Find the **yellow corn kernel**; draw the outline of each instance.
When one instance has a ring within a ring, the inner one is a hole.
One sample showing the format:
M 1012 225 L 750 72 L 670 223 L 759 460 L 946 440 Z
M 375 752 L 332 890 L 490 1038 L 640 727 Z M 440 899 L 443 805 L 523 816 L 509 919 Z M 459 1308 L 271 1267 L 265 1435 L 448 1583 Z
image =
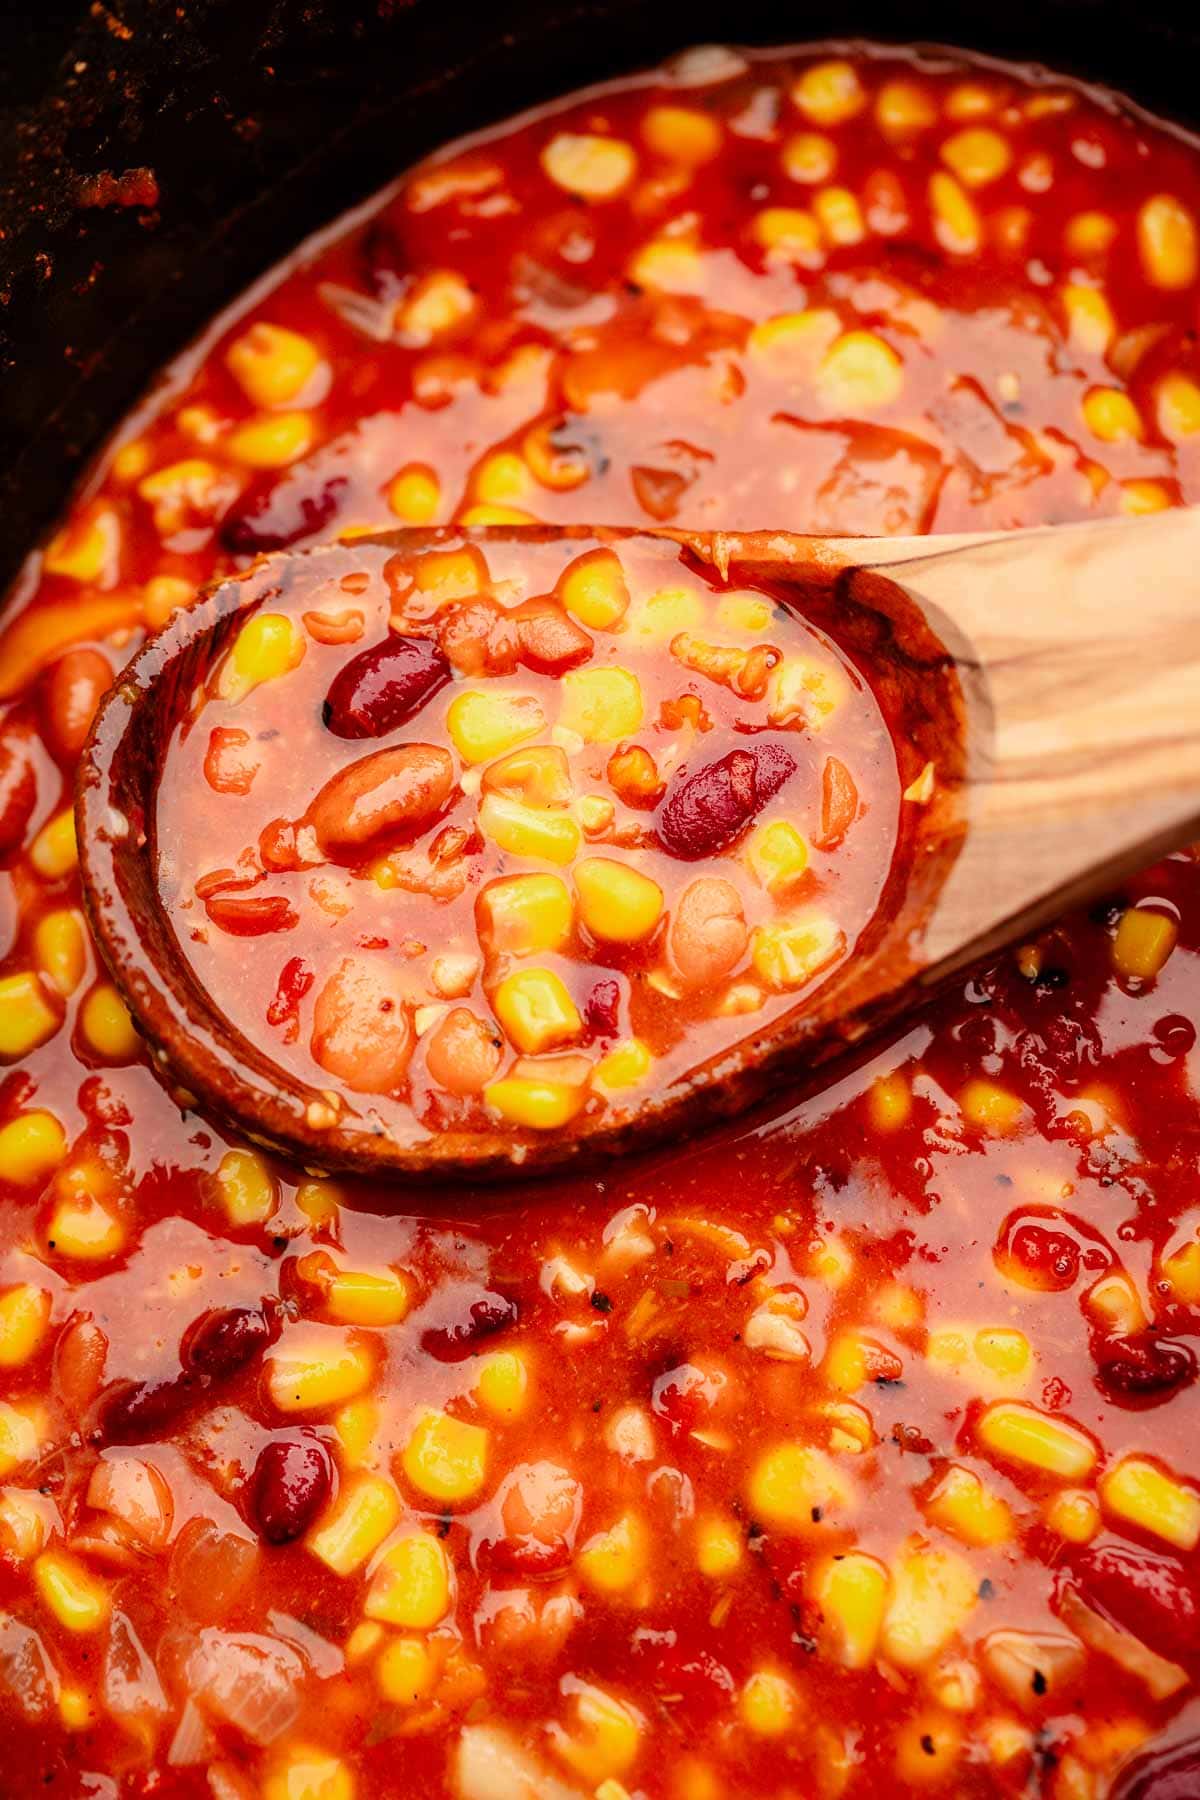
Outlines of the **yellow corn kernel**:
M 752 221 L 751 233 L 756 243 L 766 252 L 770 260 L 786 263 L 798 262 L 813 265 L 819 263 L 822 253 L 822 238 L 819 224 L 812 213 L 799 208 L 771 207 L 758 212 Z
M 843 1238 L 836 1237 L 825 1240 L 812 1258 L 813 1273 L 836 1291 L 845 1286 L 854 1273 L 856 1262 L 853 1250 Z
M 795 1688 L 783 1675 L 767 1670 L 758 1670 L 751 1674 L 742 1688 L 738 1703 L 740 1716 L 747 1729 L 757 1736 L 770 1738 L 782 1736 L 792 1729 L 798 1709 L 798 1698 Z
M 722 142 L 722 130 L 720 122 L 710 114 L 693 108 L 661 104 L 649 108 L 642 122 L 642 136 L 648 148 L 655 154 L 691 167 L 710 161 L 719 154 Z
M 989 184 L 1007 172 L 1012 162 L 1012 150 L 1006 139 L 995 130 L 985 127 L 975 127 L 961 130 L 941 145 L 941 157 L 955 176 L 969 187 L 981 187 Z
M 231 344 L 225 355 L 226 366 L 253 404 L 264 409 L 288 404 L 295 401 L 317 372 L 321 362 L 320 352 L 310 339 L 287 328 L 258 320 Z
M 608 858 L 588 857 L 577 864 L 574 873 L 580 918 L 593 937 L 609 942 L 636 943 L 649 936 L 655 929 L 663 914 L 664 896 L 657 882 L 626 864 Z
M 641 1580 L 649 1566 L 650 1542 L 646 1527 L 635 1514 L 625 1514 L 610 1528 L 589 1538 L 576 1557 L 576 1567 L 580 1576 L 589 1586 L 606 1593 L 626 1593 Z
M 451 1594 L 450 1566 L 441 1542 L 427 1532 L 415 1532 L 398 1540 L 386 1553 L 372 1577 L 364 1605 L 365 1617 L 390 1625 L 411 1630 L 427 1630 L 439 1622 L 448 1610 Z
M 529 524 L 535 522 L 533 513 L 512 506 L 489 503 L 479 503 L 469 507 L 456 516 L 463 525 L 477 527 Z
M 1118 974 L 1127 979 L 1152 980 L 1161 972 L 1175 945 L 1178 933 L 1177 923 L 1168 915 L 1146 907 L 1131 907 L 1122 914 L 1112 946 L 1112 963 Z
M 490 1433 L 484 1428 L 455 1418 L 441 1411 L 428 1409 L 420 1415 L 402 1453 L 401 1462 L 403 1471 L 411 1486 L 432 1500 L 448 1505 L 459 1504 L 471 1499 L 481 1490 L 486 1479 Z
M 590 838 L 603 836 L 612 827 L 615 817 L 615 806 L 611 800 L 601 795 L 586 795 L 579 801 L 577 809 L 578 816 L 586 836 Z
M 1006 1502 L 986 1487 L 978 1475 L 959 1465 L 950 1465 L 924 1503 L 925 1516 L 929 1521 L 974 1547 L 990 1547 L 1010 1540 L 1014 1532 L 1012 1513 Z
M 64 1196 L 58 1201 L 47 1229 L 47 1247 L 51 1254 L 82 1261 L 102 1261 L 119 1254 L 126 1242 L 126 1232 L 123 1222 L 101 1201 L 83 1193 Z
M 765 984 L 777 990 L 790 991 L 803 987 L 837 955 L 844 942 L 840 926 L 827 915 L 813 911 L 788 921 L 780 921 L 755 928 L 751 936 L 750 952 L 752 967 Z
M 1098 1485 L 1101 1500 L 1106 1510 L 1124 1521 L 1185 1551 L 1192 1551 L 1200 1539 L 1200 1492 L 1186 1485 L 1162 1468 L 1142 1457 L 1127 1456 L 1102 1476 Z
M 867 1104 L 871 1124 L 878 1133 L 886 1133 L 900 1129 L 907 1123 L 912 1111 L 912 1092 L 909 1080 L 902 1072 L 896 1071 L 888 1075 L 877 1078 L 867 1092 Z
M 113 1064 L 127 1063 L 139 1054 L 142 1040 L 119 993 L 111 983 L 101 983 L 88 994 L 80 1010 L 79 1031 L 85 1046 L 94 1054 Z
M 262 1800 L 354 1800 L 356 1783 L 350 1768 L 340 1758 L 320 1749 L 301 1744 L 290 1744 L 273 1758 L 261 1790 Z
M 700 292 L 704 282 L 704 260 L 696 245 L 678 237 L 650 240 L 633 258 L 628 269 L 628 278 L 642 288 L 663 293 L 694 294 Z
M 7 1477 L 23 1464 L 32 1462 L 40 1452 L 44 1434 L 36 1408 L 27 1403 L 15 1405 L 0 1400 L 0 1479 Z
M 564 608 L 583 625 L 594 630 L 611 630 L 620 622 L 628 609 L 630 598 L 622 567 L 616 553 L 606 548 L 586 553 L 567 566 L 558 582 L 556 592 Z
M 1094 1538 L 1101 1526 L 1101 1514 L 1095 1498 L 1084 1489 L 1065 1489 L 1050 1497 L 1043 1508 L 1043 1517 L 1046 1527 L 1069 1543 L 1086 1544 Z
M 982 1329 L 976 1333 L 973 1344 L 974 1354 L 980 1365 L 992 1374 L 1008 1379 L 1017 1378 L 1024 1374 L 1030 1366 L 1032 1353 L 1028 1338 L 1023 1332 L 1014 1328 L 994 1327 Z
M 561 864 L 569 863 L 578 852 L 581 836 L 579 824 L 568 814 L 531 807 L 500 794 L 485 793 L 478 815 L 478 822 L 483 835 L 512 855 L 551 861 Z
M 225 440 L 225 449 L 233 461 L 257 470 L 275 470 L 285 468 L 307 454 L 316 439 L 312 416 L 304 411 L 263 415 L 249 420 L 232 431 Z
M 889 137 L 901 137 L 917 133 L 930 127 L 937 121 L 937 110 L 932 96 L 926 87 L 913 80 L 897 79 L 888 82 L 881 88 L 876 99 L 875 116 L 880 129 Z
M 780 315 L 754 326 L 747 340 L 747 351 L 750 359 L 776 374 L 808 378 L 814 374 L 821 358 L 841 333 L 841 324 L 837 314 L 829 309 L 809 309 L 803 312 Z
M 572 799 L 574 790 L 567 756 L 559 746 L 541 744 L 517 749 L 490 765 L 483 775 L 484 792 L 501 794 L 536 808 L 564 806 Z
M 375 1552 L 395 1527 L 401 1512 L 401 1500 L 393 1484 L 381 1476 L 359 1472 L 342 1483 L 336 1502 L 311 1531 L 305 1540 L 307 1548 L 334 1573 L 344 1577 L 361 1567 Z
M 840 1556 L 828 1558 L 814 1571 L 809 1592 L 821 1614 L 821 1633 L 829 1653 L 843 1667 L 854 1669 L 868 1668 L 874 1660 L 888 1600 L 889 1578 L 885 1567 L 873 1557 L 861 1551 L 850 1551 Z
M 978 1601 L 978 1578 L 970 1563 L 956 1551 L 937 1549 L 920 1542 L 904 1550 L 896 1559 L 891 1570 L 892 1585 L 881 1634 L 881 1653 L 903 1669 L 915 1669 L 933 1660 L 959 1631 Z
M 1144 1329 L 1147 1323 L 1145 1311 L 1136 1287 L 1128 1274 L 1121 1270 L 1112 1270 L 1091 1286 L 1083 1296 L 1084 1304 L 1091 1316 L 1108 1330 L 1122 1334 L 1130 1334 Z
M 57 534 L 46 548 L 43 566 L 47 574 L 66 578 L 91 586 L 111 587 L 117 582 L 119 569 L 120 523 L 115 511 L 107 507 L 94 510 L 82 520 L 73 522 Z
M 807 841 L 790 821 L 779 820 L 760 826 L 751 837 L 746 853 L 747 863 L 758 881 L 772 894 L 783 893 L 803 876 L 808 867 L 809 853 Z
M 965 1734 L 963 1725 L 950 1714 L 922 1712 L 901 1722 L 896 1738 L 895 1770 L 904 1792 L 925 1786 L 944 1787 L 958 1765 L 963 1753 Z
M 330 1225 L 336 1221 L 342 1202 L 342 1192 L 334 1182 L 322 1178 L 301 1182 L 295 1193 L 296 1205 L 315 1230 Z
M 735 1572 L 743 1561 L 744 1549 L 742 1533 L 733 1520 L 718 1516 L 711 1516 L 700 1521 L 697 1530 L 696 1553 L 698 1570 L 705 1576 L 716 1579 L 727 1577 Z
M 758 639 L 766 632 L 772 621 L 773 611 L 770 602 L 760 595 L 746 592 L 733 592 L 722 596 L 717 603 L 715 615 L 716 623 L 722 629 Z
M 850 692 L 847 679 L 838 667 L 788 656 L 771 675 L 769 687 L 768 717 L 772 725 L 785 726 L 800 720 L 809 731 L 820 731 L 841 707 Z
M 374 1460 L 375 1441 L 380 1421 L 380 1410 L 376 1401 L 365 1395 L 360 1395 L 339 1408 L 334 1417 L 334 1426 L 346 1465 L 353 1469 L 369 1466 Z
M 428 464 L 412 463 L 401 469 L 387 487 L 387 500 L 390 511 L 407 525 L 420 525 L 432 523 L 436 519 L 441 503 L 441 487 L 436 473 Z
M 219 1199 L 231 1225 L 238 1229 L 264 1223 L 275 1213 L 279 1202 L 279 1186 L 264 1157 L 254 1151 L 229 1151 L 222 1158 L 213 1177 Z
M 343 1270 L 338 1272 L 330 1282 L 325 1298 L 326 1308 L 331 1315 L 346 1324 L 380 1327 L 398 1324 L 408 1315 L 412 1300 L 410 1284 L 402 1274 L 389 1270 L 375 1273 Z
M 1161 1270 L 1163 1278 L 1170 1288 L 1172 1296 L 1179 1303 L 1190 1306 L 1200 1304 L 1200 1242 L 1192 1241 L 1163 1257 Z
M 1119 504 L 1121 512 L 1128 516 L 1144 516 L 1169 509 L 1173 503 L 1171 494 L 1162 483 L 1149 480 L 1129 480 L 1121 483 Z
M 41 830 L 34 840 L 30 850 L 30 860 L 36 872 L 46 880 L 61 880 L 78 865 L 78 853 L 73 810 L 67 808 L 53 817 Z
M 781 165 L 788 178 L 802 184 L 814 186 L 827 182 L 837 167 L 837 150 L 833 141 L 823 134 L 807 132 L 796 135 L 786 141 L 781 152 Z
M 609 1800 L 604 1791 L 618 1785 L 614 1779 L 630 1770 L 638 1752 L 644 1722 L 633 1708 L 605 1690 L 591 1684 L 581 1684 L 573 1693 L 574 1727 L 569 1730 L 557 1725 L 551 1727 L 550 1740 L 557 1753 L 588 1785 L 603 1800 Z
M 569 671 L 562 679 L 563 698 L 559 726 L 576 734 L 588 743 L 612 743 L 636 733 L 644 720 L 644 703 L 641 685 L 633 672 L 617 667 L 594 667 Z
M 53 910 L 43 915 L 36 926 L 33 939 L 34 961 L 39 971 L 52 988 L 65 999 L 79 987 L 87 968 L 87 937 L 82 915 L 76 908 L 65 907 Z
M 67 1685 L 60 1688 L 58 1702 L 59 1716 L 64 1728 L 69 1731 L 86 1729 L 96 1717 L 92 1701 L 84 1690 L 72 1685 Z
M 629 630 L 632 637 L 646 643 L 668 642 L 680 632 L 690 630 L 703 623 L 705 615 L 703 602 L 699 594 L 691 587 L 668 587 L 657 590 L 636 605 L 629 619 Z
M 493 996 L 493 1008 L 507 1036 L 517 1049 L 526 1054 L 535 1054 L 576 1039 L 582 1031 L 582 1021 L 574 1002 L 560 977 L 550 970 L 528 969 L 518 971 L 501 982 Z
M 1195 281 L 1200 260 L 1195 219 L 1187 206 L 1175 196 L 1165 194 L 1152 197 L 1139 210 L 1137 221 L 1137 242 L 1143 269 L 1148 280 L 1159 288 L 1171 291 L 1189 287 Z
M 1200 432 L 1200 385 L 1190 377 L 1177 371 L 1165 376 L 1158 384 L 1156 398 L 1157 421 L 1162 434 L 1175 442 Z M 1157 483 L 1140 483 L 1141 488 L 1157 488 Z M 1127 489 L 1135 484 L 1127 483 Z
M 847 188 L 832 186 L 820 189 L 813 197 L 812 209 L 827 243 L 835 247 L 847 247 L 860 243 L 866 234 L 862 210 L 856 196 Z
M 900 394 L 903 384 L 903 368 L 900 358 L 890 346 L 875 334 L 867 331 L 851 331 L 839 337 L 823 358 L 818 374 L 819 390 L 826 406 L 847 414 L 879 410 L 893 404 Z
M 221 698 L 234 703 L 240 702 L 261 683 L 280 678 L 299 665 L 306 652 L 305 636 L 287 616 L 259 611 L 240 630 L 220 674 L 218 686 Z
M 267 1360 L 267 1386 L 272 1403 L 282 1412 L 290 1413 L 329 1408 L 352 1398 L 369 1386 L 374 1374 L 374 1361 L 370 1353 L 339 1330 L 303 1326 L 290 1331 Z
M 1078 1481 L 1086 1477 L 1095 1465 L 1097 1454 L 1095 1444 L 1082 1430 L 1070 1423 L 1054 1418 L 1023 1402 L 1004 1401 L 995 1403 L 986 1408 L 979 1420 L 977 1434 L 982 1444 L 998 1458 L 1023 1464 L 1071 1481 Z
M 533 1130 L 555 1130 L 570 1122 L 581 1110 L 587 1098 L 587 1087 L 559 1082 L 512 1076 L 490 1084 L 484 1090 L 484 1103 L 508 1123 Z
M 967 1337 L 960 1331 L 950 1328 L 944 1328 L 930 1332 L 926 1348 L 926 1357 L 930 1363 L 941 1368 L 958 1369 L 969 1362 L 971 1352 Z
M 531 696 L 508 693 L 469 690 L 455 697 L 447 713 L 446 727 L 455 747 L 466 762 L 473 764 L 491 762 L 545 729 L 546 719 L 540 703 Z
M 529 1372 L 525 1355 L 519 1350 L 494 1351 L 479 1360 L 475 1391 L 479 1403 L 494 1416 L 500 1418 L 514 1418 L 524 1412 L 528 1402 Z
M 114 480 L 122 485 L 127 485 L 140 479 L 151 466 L 151 452 L 144 440 L 134 439 L 120 447 L 113 456 L 110 466 L 110 472 Z
M 148 580 L 142 591 L 142 610 L 147 630 L 156 631 L 166 624 L 176 611 L 190 602 L 196 593 L 195 585 L 181 578 L 169 575 L 158 575 Z
M 1062 300 L 1067 320 L 1070 344 L 1077 350 L 1098 357 L 1106 354 L 1116 334 L 1116 322 L 1110 305 L 1103 293 L 1095 288 L 1073 283 L 1063 290 Z
M 15 1367 L 30 1360 L 44 1341 L 49 1322 L 52 1303 L 49 1291 L 23 1282 L 0 1293 L 0 1367 Z
M 621 140 L 599 135 L 558 132 L 542 150 L 540 160 L 543 171 L 554 184 L 571 194 L 594 201 L 614 199 L 632 181 L 638 161 L 632 147 Z
M 569 892 L 562 880 L 554 875 L 526 874 L 506 878 L 490 883 L 479 897 L 480 920 L 494 953 L 520 956 L 561 950 L 569 940 L 573 923 L 573 906 Z
M 511 451 L 499 451 L 488 455 L 473 477 L 472 487 L 477 499 L 482 502 L 500 504 L 524 499 L 531 491 L 533 483 L 529 468 L 522 457 Z
M 479 309 L 478 297 L 464 276 L 456 270 L 432 270 L 418 279 L 397 308 L 396 322 L 402 336 L 409 344 L 422 345 L 461 329 L 474 319 Z
M 111 1608 L 109 1590 L 94 1578 L 78 1559 L 63 1551 L 44 1551 L 34 1562 L 32 1572 L 34 1583 L 40 1598 L 66 1630 L 80 1635 L 99 1630 L 107 1623 Z
M 930 177 L 928 194 L 935 234 L 941 247 L 952 255 L 973 255 L 979 250 L 982 234 L 982 226 L 977 207 L 960 184 L 952 175 L 938 170 Z
M 0 1178 L 20 1186 L 30 1186 L 41 1183 L 62 1161 L 66 1153 L 66 1136 L 60 1123 L 53 1113 L 40 1109 L 33 1109 L 18 1115 L 0 1130 Z
M 867 97 L 854 64 L 842 59 L 831 59 L 810 65 L 792 85 L 791 96 L 794 103 L 813 123 L 825 127 L 834 126 L 855 117 L 866 105 Z
M 749 1503 L 755 1520 L 787 1531 L 808 1532 L 826 1516 L 833 1515 L 838 1522 L 854 1504 L 853 1488 L 830 1457 L 817 1447 L 785 1441 L 762 1454 L 752 1469 L 748 1486 Z
M 1012 1134 L 1019 1129 L 1026 1116 L 1025 1106 L 1018 1096 L 982 1078 L 976 1078 L 966 1083 L 959 1096 L 959 1105 L 965 1120 L 977 1129 L 992 1135 L 1002 1136 Z
M 1139 441 L 1144 435 L 1144 425 L 1136 405 L 1123 390 L 1107 387 L 1093 387 L 1085 395 L 1082 406 L 1084 421 L 1090 431 L 1101 441 L 1112 443 Z
M 1095 211 L 1086 211 L 1075 215 L 1068 221 L 1065 236 L 1066 249 L 1073 255 L 1084 258 L 1102 255 L 1111 245 L 1117 234 L 1116 222 L 1108 215 Z
M 411 1705 L 428 1698 L 435 1688 L 440 1672 L 440 1660 L 431 1646 L 419 1638 L 397 1638 L 386 1645 L 375 1665 L 375 1675 L 381 1694 L 395 1705 Z
M 634 1037 L 618 1044 L 599 1061 L 593 1073 L 593 1084 L 610 1091 L 635 1086 L 645 1080 L 653 1067 L 654 1057 L 647 1045 Z

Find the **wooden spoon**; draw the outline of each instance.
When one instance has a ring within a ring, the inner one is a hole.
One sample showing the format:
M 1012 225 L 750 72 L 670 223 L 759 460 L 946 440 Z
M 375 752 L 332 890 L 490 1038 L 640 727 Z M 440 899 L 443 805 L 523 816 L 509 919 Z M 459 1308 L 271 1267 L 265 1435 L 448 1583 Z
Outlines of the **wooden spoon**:
M 354 544 L 270 558 L 216 586 L 139 652 L 102 703 L 80 768 L 76 810 L 86 903 L 101 950 L 162 1071 L 177 1087 L 258 1141 L 315 1168 L 395 1175 L 501 1177 L 664 1139 L 749 1104 L 782 1076 L 819 1063 L 917 1002 L 970 960 L 1034 928 L 1200 833 L 1200 508 L 1135 520 L 934 539 L 811 539 L 783 533 L 647 533 L 540 527 L 384 533 Z M 341 574 L 365 549 L 412 552 L 442 542 L 620 542 L 635 537 L 669 539 L 701 568 L 740 583 L 773 582 L 796 596 L 800 610 L 851 636 L 901 695 L 903 728 L 930 763 L 931 790 L 910 864 L 844 968 L 795 1007 L 669 1087 L 648 1092 L 631 1115 L 530 1141 L 505 1130 L 405 1138 L 382 1129 L 370 1110 L 330 1109 L 328 1092 L 299 1080 L 233 1027 L 201 986 L 176 936 L 156 886 L 154 820 L 157 779 L 165 747 L 198 685 L 250 610 L 318 568 Z

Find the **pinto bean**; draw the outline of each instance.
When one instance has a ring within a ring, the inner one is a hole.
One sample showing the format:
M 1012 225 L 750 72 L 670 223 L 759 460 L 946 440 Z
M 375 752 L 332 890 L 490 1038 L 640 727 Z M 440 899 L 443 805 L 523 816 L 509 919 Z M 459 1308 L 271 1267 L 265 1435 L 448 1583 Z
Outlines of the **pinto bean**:
M 63 762 L 74 763 L 81 753 L 100 700 L 113 681 L 113 671 L 107 658 L 97 648 L 72 649 L 57 660 L 47 672 L 42 689 L 42 715 L 46 740 L 54 753 Z
M 440 646 L 449 663 L 465 677 L 495 676 L 510 673 L 517 665 L 521 648 L 513 619 L 491 599 L 484 597 L 453 607 L 439 616 L 438 629 Z
M 346 662 L 331 684 L 323 708 L 324 725 L 335 735 L 347 739 L 375 738 L 386 735 L 413 717 L 450 678 L 450 666 L 440 646 L 431 639 L 393 634 Z
M 431 1079 L 441 1088 L 450 1093 L 464 1095 L 480 1092 L 495 1073 L 501 1060 L 502 1040 L 495 1029 L 467 1007 L 456 1007 L 445 1016 L 430 1035 L 426 1049 L 426 1068 Z
M 271 1544 L 284 1544 L 301 1536 L 323 1506 L 331 1485 L 330 1463 L 325 1449 L 314 1440 L 299 1441 L 277 1439 L 267 1444 L 258 1456 L 252 1481 L 255 1514 L 261 1535 Z
M 699 877 L 685 889 L 675 907 L 669 934 L 669 948 L 676 972 L 686 987 L 697 988 L 713 985 L 731 973 L 746 952 L 748 936 L 742 900 L 733 884 L 719 877 Z
M 716 854 L 730 846 L 763 807 L 796 771 L 797 764 L 789 749 L 770 741 L 748 749 L 738 749 L 677 782 L 661 807 L 656 824 L 663 846 L 672 854 L 687 861 Z
M 377 751 L 339 771 L 325 784 L 309 807 L 307 819 L 326 854 L 353 858 L 382 837 L 411 836 L 431 822 L 445 805 L 454 785 L 453 761 L 445 748 L 417 743 Z
M 589 660 L 594 646 L 592 638 L 552 599 L 544 598 L 526 602 L 511 615 L 515 624 L 522 662 L 537 671 L 549 674 L 560 674 Z
M 20 848 L 37 800 L 37 774 L 34 756 L 34 734 L 30 726 L 10 713 L 0 726 L 0 857 Z
M 395 1089 L 407 1070 L 415 1039 L 409 1003 L 396 971 L 385 962 L 363 956 L 345 957 L 318 995 L 314 1007 L 311 1046 L 314 1059 L 332 1075 L 357 1092 L 382 1093 Z

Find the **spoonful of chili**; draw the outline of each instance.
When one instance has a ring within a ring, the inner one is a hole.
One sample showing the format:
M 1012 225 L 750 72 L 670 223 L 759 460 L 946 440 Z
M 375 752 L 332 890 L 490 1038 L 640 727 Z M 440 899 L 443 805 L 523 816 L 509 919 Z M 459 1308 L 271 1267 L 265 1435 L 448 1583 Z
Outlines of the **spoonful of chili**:
M 1027 930 L 1200 829 L 1200 632 L 1195 612 L 1200 513 L 1176 512 L 1145 520 L 935 540 L 813 540 L 794 536 L 519 527 L 398 531 L 268 559 L 211 590 L 136 655 L 100 708 L 81 767 L 76 809 L 85 893 L 100 947 L 167 1080 L 252 1136 L 313 1166 L 389 1174 L 504 1175 L 659 1139 L 746 1104 L 786 1070 L 817 1064 L 910 1004 L 971 958 Z

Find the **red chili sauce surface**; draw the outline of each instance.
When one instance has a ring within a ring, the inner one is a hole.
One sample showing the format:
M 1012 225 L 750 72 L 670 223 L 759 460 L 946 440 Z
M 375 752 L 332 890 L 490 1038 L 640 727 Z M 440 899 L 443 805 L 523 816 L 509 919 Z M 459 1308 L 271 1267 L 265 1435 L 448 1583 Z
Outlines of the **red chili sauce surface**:
M 307 253 L 185 360 L 120 437 L 29 574 L 0 643 L 1 920 L 0 1689 L 6 1793 L 231 1800 L 364 1800 L 397 1792 L 469 1800 L 715 1800 L 723 1794 L 854 1800 L 880 1792 L 1139 1800 L 1197 1790 L 1200 1416 L 1193 1355 L 1200 1297 L 1195 1025 L 1200 1006 L 1200 878 L 1183 854 L 986 968 L 824 1093 L 606 1174 L 480 1196 L 336 1184 L 272 1160 L 170 1104 L 83 929 L 69 809 L 72 772 L 97 697 L 145 631 L 251 553 L 391 523 L 553 520 L 886 532 L 1055 520 L 1198 500 L 1196 147 L 1094 95 L 988 66 L 923 66 L 892 55 L 700 58 L 495 133 L 410 176 L 346 233 Z

